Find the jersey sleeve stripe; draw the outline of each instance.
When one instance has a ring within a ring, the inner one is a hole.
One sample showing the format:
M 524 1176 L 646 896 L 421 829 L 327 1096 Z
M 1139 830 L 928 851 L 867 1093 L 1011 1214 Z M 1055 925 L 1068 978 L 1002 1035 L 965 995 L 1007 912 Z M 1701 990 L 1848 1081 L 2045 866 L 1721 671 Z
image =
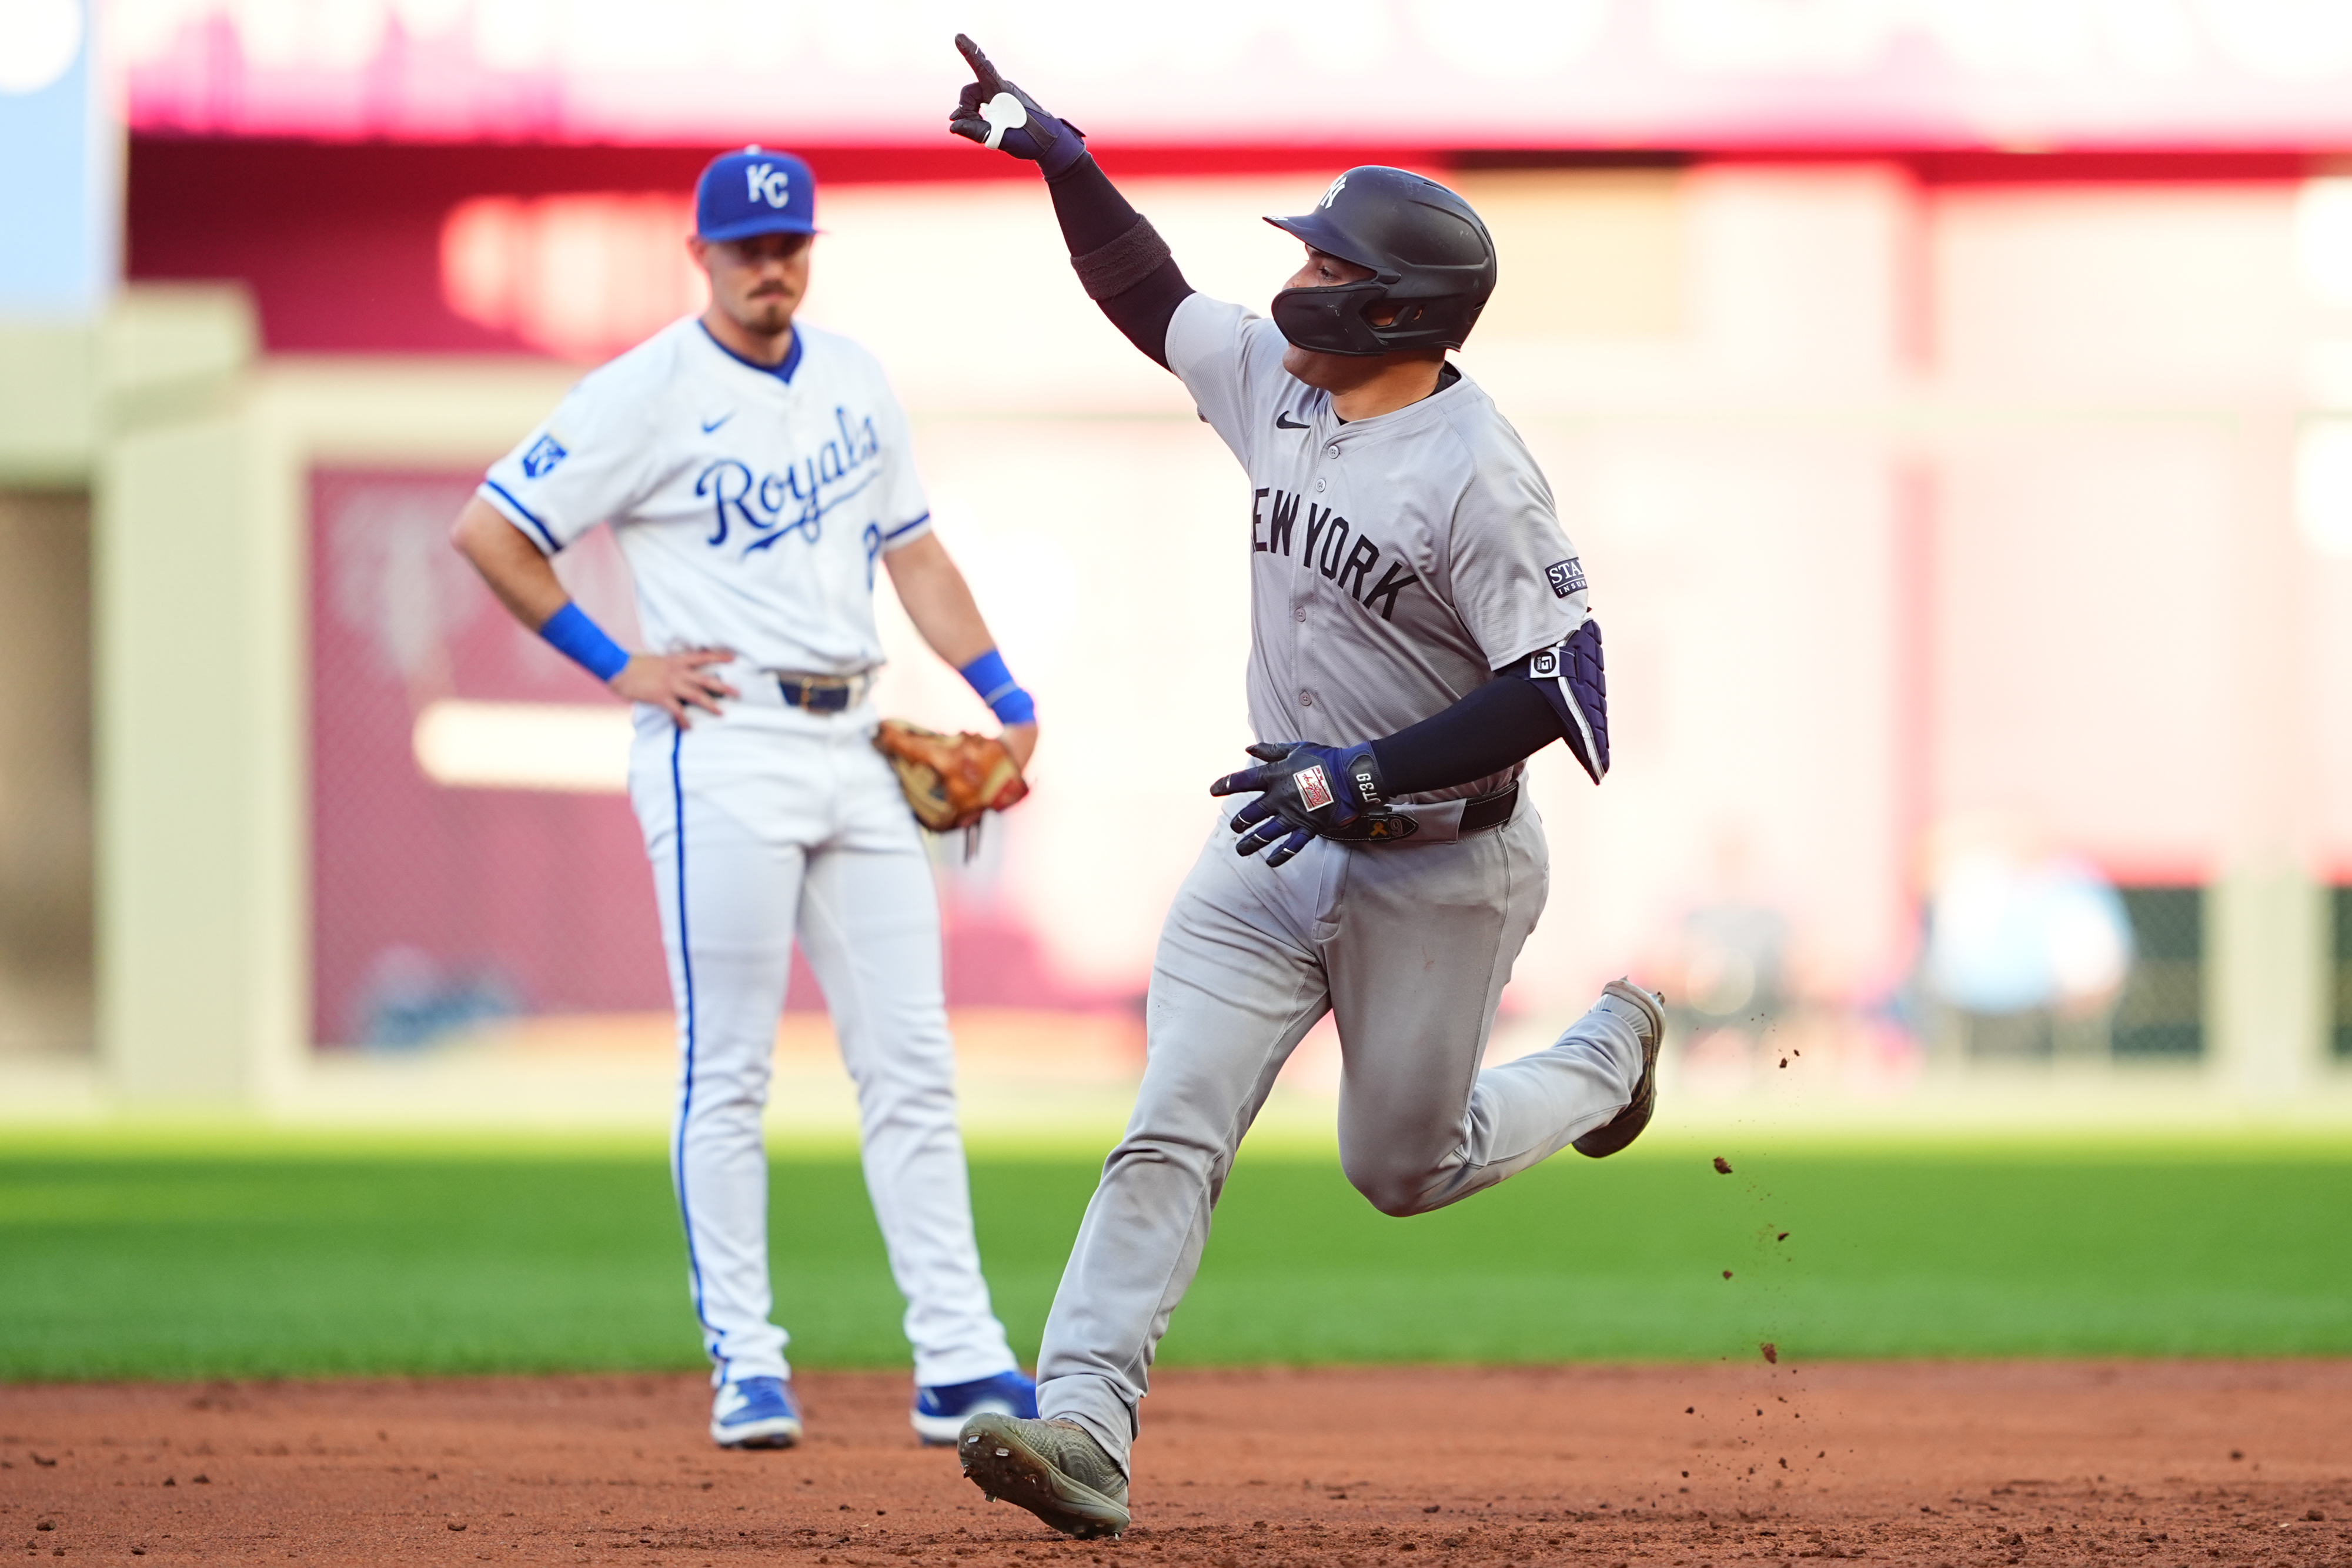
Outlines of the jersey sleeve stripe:
M 562 547 L 544 523 L 534 515 L 496 480 L 485 478 L 482 487 L 504 501 L 506 505 L 499 508 L 513 518 L 529 524 L 545 542 L 546 549 L 551 554 L 560 552 Z
M 897 539 L 930 521 L 931 514 L 928 511 L 916 518 L 885 534 L 885 539 Z

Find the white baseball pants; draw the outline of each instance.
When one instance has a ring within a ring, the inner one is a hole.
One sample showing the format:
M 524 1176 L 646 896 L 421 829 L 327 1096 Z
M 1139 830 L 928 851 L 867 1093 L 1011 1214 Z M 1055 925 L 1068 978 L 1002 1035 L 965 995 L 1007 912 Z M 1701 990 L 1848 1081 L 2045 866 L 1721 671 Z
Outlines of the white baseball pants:
M 904 1322 L 920 1385 L 990 1377 L 1016 1366 L 981 1270 L 956 1110 L 953 1049 L 946 1023 L 938 901 L 929 861 L 896 780 L 870 743 L 877 719 L 869 707 L 823 716 L 783 706 L 772 684 L 730 671 L 746 698 L 679 731 L 659 709 L 639 708 L 630 787 L 654 871 L 680 1035 L 681 1070 L 672 1145 L 673 1176 L 688 1240 L 690 1288 L 718 1383 L 751 1375 L 788 1375 L 785 1331 L 774 1323 L 765 1219 L 769 1186 L 761 1124 L 795 931 L 822 985 L 860 1107 L 864 1169 L 895 1281 L 908 1302 Z

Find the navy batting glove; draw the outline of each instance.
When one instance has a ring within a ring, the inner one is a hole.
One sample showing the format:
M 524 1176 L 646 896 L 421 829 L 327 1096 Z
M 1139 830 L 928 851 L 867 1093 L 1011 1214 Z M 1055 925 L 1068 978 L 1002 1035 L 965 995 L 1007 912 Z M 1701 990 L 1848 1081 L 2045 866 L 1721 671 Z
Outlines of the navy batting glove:
M 950 132 L 1021 159 L 1035 162 L 1048 180 L 1064 172 L 1085 153 L 1084 134 L 1078 128 L 1051 115 L 1018 87 L 1005 80 L 968 35 L 957 34 L 954 43 L 978 79 L 963 88 L 950 123 Z
M 1254 744 L 1247 749 L 1262 765 L 1220 778 L 1209 788 L 1213 797 L 1258 791 L 1258 798 L 1242 806 L 1228 823 L 1239 838 L 1236 852 L 1247 856 L 1272 846 L 1265 863 L 1277 868 L 1300 852 L 1313 838 L 1349 827 L 1365 815 L 1388 809 L 1376 760 L 1368 744 L 1341 748 L 1296 742 Z

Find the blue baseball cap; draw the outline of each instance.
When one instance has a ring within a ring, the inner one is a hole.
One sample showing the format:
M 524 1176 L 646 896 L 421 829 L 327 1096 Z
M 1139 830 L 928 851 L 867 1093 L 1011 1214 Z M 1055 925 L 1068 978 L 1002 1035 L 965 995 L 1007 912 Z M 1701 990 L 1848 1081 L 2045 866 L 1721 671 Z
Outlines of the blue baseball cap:
M 807 163 L 791 153 L 765 151 L 755 144 L 715 158 L 701 173 L 697 187 L 697 235 L 708 241 L 734 241 L 768 234 L 814 235 L 814 177 Z

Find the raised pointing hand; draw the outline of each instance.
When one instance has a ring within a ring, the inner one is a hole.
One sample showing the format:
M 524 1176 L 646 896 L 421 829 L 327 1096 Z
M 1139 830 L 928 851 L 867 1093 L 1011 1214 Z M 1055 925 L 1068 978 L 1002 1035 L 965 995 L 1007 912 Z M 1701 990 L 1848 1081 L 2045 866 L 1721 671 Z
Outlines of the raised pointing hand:
M 953 41 L 976 78 L 976 84 L 984 99 L 992 99 L 1005 89 L 1006 85 L 999 73 L 978 45 L 967 35 L 959 32 Z
M 987 147 L 1037 163 L 1049 179 L 1064 172 L 1084 153 L 1083 132 L 1043 110 L 1028 94 L 1006 80 L 970 37 L 958 33 L 954 43 L 976 78 L 963 87 L 949 123 L 951 132 Z

